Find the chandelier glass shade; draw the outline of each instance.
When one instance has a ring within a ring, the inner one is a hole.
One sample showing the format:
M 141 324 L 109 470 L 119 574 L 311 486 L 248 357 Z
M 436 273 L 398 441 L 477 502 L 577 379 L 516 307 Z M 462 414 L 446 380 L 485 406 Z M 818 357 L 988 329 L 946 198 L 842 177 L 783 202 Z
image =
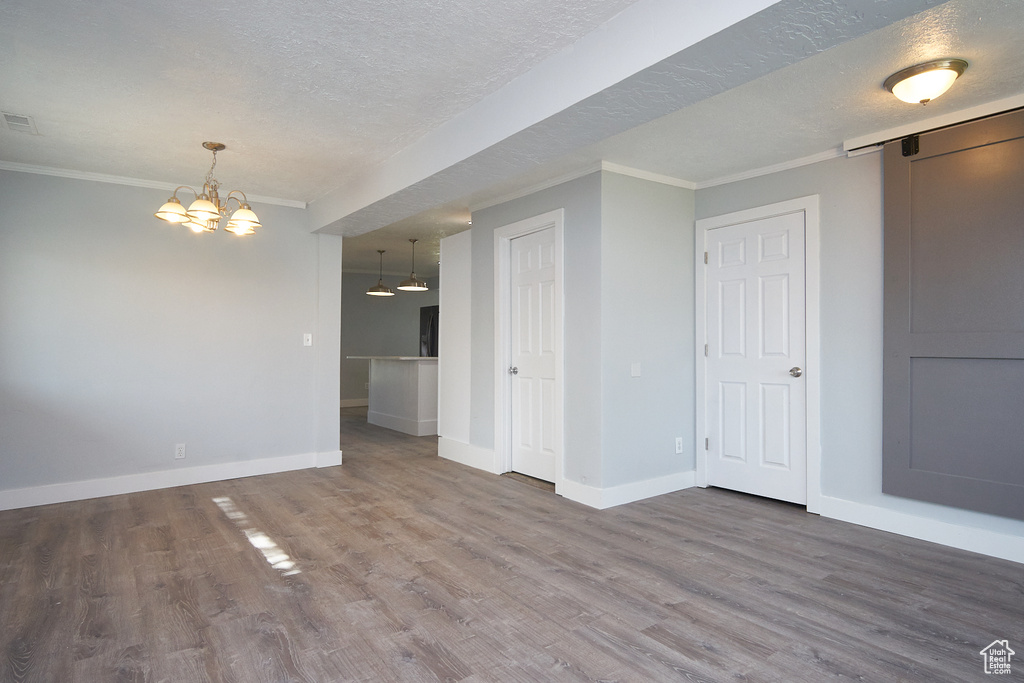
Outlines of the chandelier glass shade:
M 232 199 L 238 206 L 230 216 L 224 229 L 236 235 L 252 235 L 261 225 L 258 218 L 251 208 L 244 193 L 238 190 L 231 191 L 222 200 L 219 194 L 220 184 L 214 176 L 217 152 L 227 148 L 222 143 L 212 142 L 204 142 L 203 147 L 213 152 L 213 161 L 204 181 L 202 192 L 197 192 L 189 186 L 180 186 L 174 190 L 172 197 L 156 211 L 155 216 L 160 219 L 172 223 L 179 223 L 196 233 L 215 232 L 222 218 L 228 217 Z M 195 194 L 195 199 L 186 210 L 177 197 L 178 190 L 187 190 Z

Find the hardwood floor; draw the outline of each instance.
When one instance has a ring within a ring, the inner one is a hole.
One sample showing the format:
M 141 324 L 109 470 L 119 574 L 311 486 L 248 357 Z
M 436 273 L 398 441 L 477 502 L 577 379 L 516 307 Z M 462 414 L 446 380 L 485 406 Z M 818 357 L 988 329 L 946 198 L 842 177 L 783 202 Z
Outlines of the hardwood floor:
M 236 681 L 736 681 L 963 681 L 984 679 L 979 651 L 995 639 L 1009 639 L 1011 648 L 1024 653 L 1024 566 L 815 517 L 796 507 L 719 490 L 692 489 L 605 511 L 589 509 L 513 478 L 493 476 L 436 458 L 433 438 L 415 438 L 367 425 L 350 409 L 344 421 L 344 465 L 0 513 L 0 681 Z

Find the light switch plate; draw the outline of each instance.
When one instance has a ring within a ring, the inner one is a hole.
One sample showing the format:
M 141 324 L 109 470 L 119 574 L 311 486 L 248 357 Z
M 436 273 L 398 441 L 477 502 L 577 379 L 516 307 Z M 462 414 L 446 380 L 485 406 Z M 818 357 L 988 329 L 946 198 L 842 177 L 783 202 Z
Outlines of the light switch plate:
M 303 345 L 308 347 L 313 345 L 312 333 L 305 333 L 303 336 Z

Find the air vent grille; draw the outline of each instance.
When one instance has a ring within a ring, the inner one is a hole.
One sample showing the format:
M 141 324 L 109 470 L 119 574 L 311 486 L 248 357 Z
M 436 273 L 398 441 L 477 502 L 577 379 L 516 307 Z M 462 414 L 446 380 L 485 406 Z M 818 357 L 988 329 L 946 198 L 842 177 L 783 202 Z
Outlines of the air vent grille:
M 32 117 L 21 115 L 6 112 L 2 112 L 3 121 L 8 129 L 17 132 L 21 132 L 37 135 L 39 135 Z

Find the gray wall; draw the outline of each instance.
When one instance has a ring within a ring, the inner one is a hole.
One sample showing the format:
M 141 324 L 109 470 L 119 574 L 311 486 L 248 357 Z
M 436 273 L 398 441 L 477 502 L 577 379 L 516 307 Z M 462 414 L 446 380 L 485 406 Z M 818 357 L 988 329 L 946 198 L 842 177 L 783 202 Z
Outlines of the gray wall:
M 347 356 L 419 356 L 419 325 L 420 307 L 438 304 L 439 298 L 436 279 L 426 280 L 430 290 L 426 292 L 396 292 L 394 297 L 378 297 L 366 295 L 366 290 L 378 282 L 378 273 L 344 273 L 342 277 L 341 332 L 341 400 L 365 399 L 369 396 L 365 386 L 369 379 L 369 360 L 350 360 Z M 393 289 L 408 276 L 406 272 L 402 275 L 385 275 L 384 282 Z
M 472 315 L 473 344 L 472 353 L 472 379 L 471 444 L 489 449 L 494 449 L 494 230 L 518 221 L 564 207 L 564 289 L 563 294 L 564 342 L 564 476 L 573 481 L 600 487 L 601 479 L 601 293 L 600 280 L 601 256 L 601 172 L 592 174 L 497 206 L 473 212 Z
M 694 192 L 614 173 L 602 173 L 601 336 L 603 487 L 609 487 L 695 469 L 694 440 L 694 279 L 683 275 L 693 261 L 694 229 Z M 641 362 L 641 377 L 631 377 L 631 363 Z M 684 454 L 675 454 L 675 437 L 683 437 Z
M 1024 523 L 886 495 L 881 492 L 882 451 L 882 163 L 880 153 L 850 158 L 841 158 L 739 182 L 697 191 L 696 218 L 705 218 L 813 194 L 820 194 L 821 254 L 821 412 L 822 494 L 828 496 L 955 524 L 983 527 L 992 530 L 1024 536 Z
M 342 240 L 309 234 L 303 210 L 264 205 L 256 208 L 265 227 L 254 238 L 240 239 L 226 233 L 197 235 L 153 218 L 153 212 L 167 197 L 167 191 L 0 171 L 0 488 L 8 489 L 193 466 L 337 449 L 337 314 Z M 187 460 L 173 460 L 175 443 L 187 444 Z M 302 334 L 315 333 L 314 347 L 303 347 Z M 334 368 L 333 380 L 317 377 L 323 367 Z
M 693 191 L 606 172 L 595 173 L 473 214 L 472 385 L 471 443 L 489 449 L 494 447 L 494 251 L 493 230 L 559 208 L 564 209 L 564 476 L 571 481 L 602 488 L 645 480 L 693 469 L 693 277 L 679 278 L 679 264 L 693 262 Z M 674 437 L 684 437 L 685 454 L 674 454 Z M 641 378 L 631 378 L 631 363 L 641 362 Z

